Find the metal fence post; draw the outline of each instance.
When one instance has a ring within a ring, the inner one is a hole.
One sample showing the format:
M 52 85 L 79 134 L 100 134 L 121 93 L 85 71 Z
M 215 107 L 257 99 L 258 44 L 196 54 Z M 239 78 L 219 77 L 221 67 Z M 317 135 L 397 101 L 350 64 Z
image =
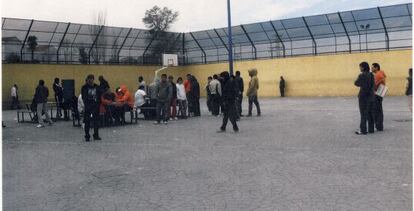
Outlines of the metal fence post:
M 56 57 L 57 55 L 56 63 L 59 64 L 59 51 L 63 42 L 64 42 L 65 37 L 69 28 L 71 23 L 69 22 L 66 28 L 61 40 L 57 49 Z
M 192 37 L 200 49 L 204 58 L 204 59 L 203 63 L 206 64 L 207 62 L 206 54 L 204 50 L 201 45 L 200 45 L 198 41 L 194 36 L 192 32 L 190 32 L 191 37 Z
M 254 58 L 256 61 L 257 57 L 257 51 L 256 47 L 245 29 L 243 25 L 240 25 L 243 31 L 251 44 L 254 52 Z
M 313 42 L 314 48 L 314 55 L 317 55 L 317 44 L 311 31 L 306 21 L 305 17 L 302 17 L 302 18 L 309 33 Z
M 388 51 L 390 50 L 389 45 L 390 41 L 389 43 L 389 38 L 388 31 L 385 24 L 380 7 L 377 7 L 381 20 L 382 24 L 383 25 L 386 38 L 386 50 Z
M 32 19 L 29 26 L 28 30 L 26 34 L 23 42 L 22 45 L 20 52 L 20 60 L 22 63 L 23 59 L 23 50 L 27 40 L 29 34 L 33 24 L 34 20 L 35 19 Z
M 120 52 L 122 49 L 125 43 L 128 38 L 130 33 L 132 30 L 132 28 L 130 28 L 120 47 L 118 51 L 117 52 L 117 62 L 119 65 L 119 56 Z
M 343 27 L 348 40 L 349 46 L 349 53 L 352 53 L 352 47 L 351 40 L 345 25 L 341 15 L 339 11 L 337 14 L 338 14 L 340 20 Z
M 90 58 L 91 52 L 95 45 L 101 32 L 104 27 L 103 25 L 102 25 L 99 30 L 96 37 L 95 38 L 92 44 L 90 50 L 89 48 L 88 57 L 88 62 L 90 65 L 91 60 L 90 62 L 91 59 Z
M 283 57 L 286 57 L 286 50 L 285 45 L 276 29 L 272 21 L 269 21 L 279 41 L 282 45 L 283 53 Z

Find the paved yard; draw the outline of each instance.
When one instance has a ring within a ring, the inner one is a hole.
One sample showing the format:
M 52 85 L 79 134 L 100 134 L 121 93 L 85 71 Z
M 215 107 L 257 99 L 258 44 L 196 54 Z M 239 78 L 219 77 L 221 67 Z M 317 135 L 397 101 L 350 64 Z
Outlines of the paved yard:
M 231 130 L 223 135 L 215 133 L 222 119 L 208 116 L 203 102 L 203 116 L 158 126 L 142 121 L 137 125 L 101 129 L 102 141 L 83 142 L 82 129 L 72 127 L 71 122 L 57 122 L 54 126 L 38 129 L 32 124 L 17 124 L 15 112 L 5 111 L 3 117 L 7 128 L 3 129 L 3 210 L 175 210 L 179 211 L 194 210 L 395 210 L 412 210 L 412 125 L 406 97 L 389 97 L 384 100 L 385 120 L 385 131 L 367 136 L 357 136 L 353 133 L 358 127 L 359 116 L 356 98 L 294 98 L 262 100 L 263 117 L 242 118 L 240 125 L 241 133 L 235 134 Z

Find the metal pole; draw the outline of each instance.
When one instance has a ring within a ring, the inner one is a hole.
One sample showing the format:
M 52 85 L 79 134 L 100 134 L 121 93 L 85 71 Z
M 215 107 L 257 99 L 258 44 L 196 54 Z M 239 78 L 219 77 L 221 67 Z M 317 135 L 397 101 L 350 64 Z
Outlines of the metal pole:
M 64 42 L 65 37 L 69 28 L 71 23 L 68 23 L 68 24 L 63 35 L 58 47 L 57 50 L 56 57 L 57 55 L 56 63 L 59 64 L 59 51 L 63 42 Z
M 91 52 L 95 45 L 101 32 L 104 27 L 103 25 L 102 25 L 99 30 L 96 37 L 95 38 L 90 49 L 89 48 L 88 57 L 88 62 L 90 65 L 91 59 L 90 57 L 91 53 Z
M 314 55 L 317 55 L 317 44 L 311 31 L 309 26 L 308 25 L 306 20 L 305 17 L 302 17 L 302 18 L 307 29 L 312 40 L 314 47 L 313 51 Z
M 229 53 L 229 50 L 223 39 L 221 37 L 216 29 L 213 29 L 217 36 L 219 38 L 223 45 L 226 49 Z
M 286 50 L 285 45 L 276 29 L 272 21 L 269 21 L 276 35 L 279 40 L 279 41 L 282 45 L 283 53 L 283 57 L 286 57 Z
M 145 64 L 146 62 L 146 58 L 145 60 L 146 54 L 146 53 L 150 47 L 152 43 L 156 38 L 157 35 L 158 37 L 158 33 L 156 32 L 154 32 L 154 34 L 151 39 L 149 43 L 146 47 L 142 55 L 142 64 Z
M 233 54 L 232 37 L 231 20 L 231 5 L 230 0 L 227 0 L 228 19 L 228 46 L 229 54 L 228 52 L 229 71 L 230 75 L 233 75 Z
M 381 19 L 382 25 L 383 25 L 386 38 L 386 50 L 388 51 L 390 50 L 389 45 L 390 41 L 389 43 L 389 38 L 388 31 L 383 18 L 382 13 L 380 9 L 380 7 L 378 7 L 378 11 Z
M 120 47 L 117 52 L 117 62 L 119 65 L 119 55 L 125 43 L 129 36 L 131 31 L 132 31 L 132 28 L 130 28 Z
M 204 50 L 198 41 L 195 37 L 192 32 L 189 33 L 190 35 L 193 39 L 197 45 L 200 49 L 202 53 L 202 59 L 204 60 L 203 63 L 205 64 L 207 63 L 207 59 L 206 56 L 207 56 Z
M 349 46 L 349 53 L 352 53 L 352 47 L 351 40 L 345 25 L 341 15 L 339 11 L 338 13 L 337 13 L 341 23 L 344 29 L 344 31 L 347 37 Z
M 21 48 L 20 53 L 20 61 L 23 62 L 23 50 L 27 40 L 29 34 L 33 24 L 34 20 L 32 19 L 27 32 Z
M 368 33 L 368 28 L 365 29 L 366 41 L 366 52 L 368 52 L 368 39 L 367 41 Z
M 242 30 L 245 34 L 251 45 L 252 46 L 254 59 L 255 61 L 257 58 L 257 50 L 254 44 L 254 43 L 248 34 L 243 25 L 240 25 L 242 29 Z

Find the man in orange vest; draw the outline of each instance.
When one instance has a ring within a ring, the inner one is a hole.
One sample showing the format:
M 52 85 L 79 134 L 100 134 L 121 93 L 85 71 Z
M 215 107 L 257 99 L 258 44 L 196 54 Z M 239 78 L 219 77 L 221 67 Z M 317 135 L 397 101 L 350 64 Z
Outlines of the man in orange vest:
M 383 99 L 381 96 L 375 95 L 374 112 L 374 118 L 375 126 L 378 131 L 383 131 L 383 110 L 382 103 Z M 378 87 L 381 85 L 385 85 L 386 76 L 383 70 L 381 70 L 380 65 L 377 63 L 373 63 L 371 69 L 375 76 L 375 91 L 377 91 Z

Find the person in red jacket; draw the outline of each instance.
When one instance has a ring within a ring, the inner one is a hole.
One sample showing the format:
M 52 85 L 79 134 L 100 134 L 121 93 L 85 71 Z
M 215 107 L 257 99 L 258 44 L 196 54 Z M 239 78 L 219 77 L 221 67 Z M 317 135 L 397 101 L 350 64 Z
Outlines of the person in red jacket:
M 190 113 L 193 113 L 194 111 L 194 106 L 191 100 L 190 101 L 191 97 L 191 91 L 192 87 L 191 86 L 192 76 L 191 74 L 187 74 L 187 78 L 184 82 L 184 86 L 186 94 L 186 96 L 188 104 L 188 113 L 190 117 Z
M 107 123 L 112 124 L 113 120 L 116 119 L 115 104 L 116 106 L 115 98 L 115 94 L 107 90 L 106 92 L 102 94 L 100 104 L 100 113 L 106 121 L 104 122 L 109 122 Z
M 130 93 L 125 85 L 121 85 L 119 89 L 117 89 L 115 96 L 117 110 L 118 112 L 118 117 L 119 115 L 123 124 L 125 121 L 125 112 L 131 111 L 133 109 L 134 103 L 134 98 Z

